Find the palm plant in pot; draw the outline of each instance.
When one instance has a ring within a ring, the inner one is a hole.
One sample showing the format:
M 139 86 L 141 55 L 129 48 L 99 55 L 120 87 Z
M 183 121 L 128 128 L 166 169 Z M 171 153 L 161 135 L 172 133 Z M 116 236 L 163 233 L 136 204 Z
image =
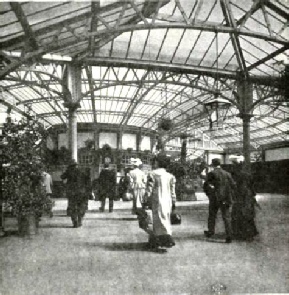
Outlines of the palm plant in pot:
M 42 214 L 48 210 L 51 202 L 47 197 L 41 181 L 43 166 L 41 159 L 41 141 L 46 135 L 45 128 L 32 119 L 23 119 L 17 122 L 8 121 L 4 126 L 3 131 L 4 140 L 5 144 L 3 149 L 4 159 L 4 169 L 3 190 L 5 207 L 9 209 L 18 220 L 19 231 L 20 235 L 33 234 L 37 232 L 37 221 Z

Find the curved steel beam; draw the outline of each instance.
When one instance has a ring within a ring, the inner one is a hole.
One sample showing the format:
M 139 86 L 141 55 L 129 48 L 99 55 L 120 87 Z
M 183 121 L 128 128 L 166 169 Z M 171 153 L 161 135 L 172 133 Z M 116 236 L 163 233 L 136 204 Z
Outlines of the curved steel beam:
M 266 124 L 266 131 L 267 129 L 268 128 L 275 128 L 282 133 L 282 129 L 281 131 L 277 126 L 287 122 L 289 121 L 287 119 L 283 119 L 275 123 L 270 124 L 270 123 L 265 122 L 262 120 L 261 119 L 262 123 Z M 263 128 L 265 127 L 261 128 L 261 127 L 250 131 L 250 134 L 258 133 L 259 132 L 265 129 Z M 230 135 L 226 134 L 228 135 L 222 135 L 216 136 L 213 138 L 217 140 L 220 139 L 226 138 Z M 236 127 L 240 128 L 239 134 L 240 133 L 241 135 L 243 131 L 241 130 L 242 126 L 242 124 L 236 124 L 235 127 L 238 128 Z M 255 139 L 257 138 L 252 138 Z
M 245 36 L 264 40 L 273 42 L 284 45 L 289 41 L 283 38 L 275 37 L 261 33 L 251 31 L 240 28 L 237 28 L 225 26 L 218 23 L 200 22 L 201 23 L 196 22 L 192 24 L 188 24 L 180 22 L 180 23 L 174 22 L 176 23 L 163 23 L 145 24 L 127 25 L 116 28 L 100 30 L 96 32 L 92 32 L 87 34 L 89 37 L 92 36 L 98 37 L 99 36 L 121 32 L 121 33 L 125 32 L 143 30 L 170 29 L 176 29 L 199 30 L 207 32 L 222 33 L 232 33 Z
M 278 133 L 280 134 L 273 134 L 257 138 L 252 139 L 253 142 L 258 143 L 258 145 L 263 145 L 266 143 L 261 143 L 260 141 L 268 139 L 276 138 L 274 137 L 278 138 L 282 137 L 282 133 Z M 231 145 L 234 146 L 239 144 L 242 145 L 242 140 L 238 141 L 234 141 L 219 143 L 217 144 L 223 146 L 225 149 L 225 147 L 230 148 Z M 217 140 L 216 140 L 217 142 L 219 141 Z M 252 144 L 251 145 L 252 147 Z
M 44 71 L 36 69 L 25 67 L 21 67 L 15 71 L 20 72 L 24 71 L 27 72 L 31 72 L 39 74 L 45 75 L 58 82 L 62 87 L 62 79 L 54 75 Z
M 27 54 L 23 57 L 14 61 L 10 64 L 0 71 L 0 79 L 3 79 L 7 74 L 16 69 L 26 62 L 30 60 L 30 59 L 37 58 L 42 55 L 48 52 L 48 49 L 46 48 L 41 48 L 41 49 L 31 52 Z M 1 43 L 0 45 L 1 47 Z
M 20 81 L 24 84 L 28 86 L 38 86 L 38 87 L 46 89 L 48 91 L 55 93 L 59 96 L 63 97 L 63 93 L 50 88 L 50 87 L 43 84 L 40 84 L 34 81 L 30 81 L 18 79 L 13 77 L 14 78 L 8 78 L 10 77 L 4 79 L 7 81 L 11 81 L 16 82 L 14 81 L 18 82 Z
M 176 85 L 189 87 L 193 89 L 197 89 L 208 92 L 212 94 L 218 94 L 229 102 L 233 104 L 234 105 L 236 105 L 236 101 L 222 94 L 223 93 L 220 94 L 218 90 L 211 88 L 201 86 L 197 85 L 193 85 L 189 83 L 186 83 L 177 81 L 163 80 L 163 81 L 152 79 L 154 80 L 150 80 L 138 81 L 140 80 L 132 81 L 119 81 L 104 85 L 98 88 L 97 86 L 94 90 L 95 91 L 106 88 L 119 85 L 125 85 L 136 84 L 136 85 L 140 84 L 144 84 L 159 83 Z M 89 92 L 89 91 L 85 93 L 84 92 L 83 96 L 87 96 Z
M 146 60 L 146 61 L 130 59 L 121 59 L 106 57 L 88 57 L 83 60 L 84 64 L 88 65 L 97 66 L 105 66 L 109 67 L 111 66 L 132 68 L 137 69 L 141 69 L 172 72 L 187 74 L 206 75 L 214 78 L 218 77 L 221 78 L 225 78 L 237 80 L 238 79 L 238 75 L 236 71 L 231 70 L 218 69 L 206 67 L 189 65 L 179 64 L 175 64 L 167 62 L 153 61 Z M 248 78 L 249 81 L 263 85 L 272 85 L 281 79 L 279 76 L 265 76 L 249 75 Z
M 40 118 L 44 118 L 48 117 L 64 115 L 64 116 L 68 115 L 68 111 L 58 111 L 56 112 L 51 112 L 43 113 L 36 115 Z M 122 116 L 122 117 L 125 116 L 126 112 L 114 111 L 96 111 L 96 114 L 106 114 Z M 93 112 L 93 110 L 83 110 L 79 109 L 81 110 L 77 110 L 77 114 L 92 114 Z M 143 118 L 147 118 L 147 116 L 142 114 L 136 114 L 135 117 Z

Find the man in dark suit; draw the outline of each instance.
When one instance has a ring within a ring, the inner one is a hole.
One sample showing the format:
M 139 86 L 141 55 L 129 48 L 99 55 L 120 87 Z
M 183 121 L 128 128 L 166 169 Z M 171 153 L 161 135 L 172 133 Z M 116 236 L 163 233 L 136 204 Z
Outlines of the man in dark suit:
M 99 185 L 99 192 L 101 204 L 100 211 L 104 213 L 106 198 L 109 198 L 109 212 L 113 212 L 114 199 L 116 191 L 116 175 L 115 171 L 109 169 L 109 164 L 105 162 L 104 167 L 100 173 L 98 181 Z
M 87 180 L 82 172 L 78 167 L 77 163 L 73 158 L 66 170 L 60 177 L 67 180 L 66 186 L 68 201 L 68 207 L 67 211 L 69 211 L 69 216 L 71 216 L 72 223 L 74 228 L 78 228 L 78 227 L 82 226 L 82 220 L 86 212 L 88 204 L 88 199 L 87 184 L 86 186 Z
M 210 237 L 214 235 L 215 231 L 215 223 L 218 210 L 220 209 L 222 214 L 222 218 L 224 222 L 226 235 L 226 243 L 231 243 L 232 239 L 231 218 L 230 207 L 231 207 L 235 189 L 236 185 L 230 173 L 225 171 L 221 168 L 219 159 L 212 159 L 212 165 L 214 170 L 208 173 L 207 179 L 204 188 L 205 193 L 207 193 L 209 198 L 209 209 L 208 226 L 208 230 L 204 231 L 205 237 Z

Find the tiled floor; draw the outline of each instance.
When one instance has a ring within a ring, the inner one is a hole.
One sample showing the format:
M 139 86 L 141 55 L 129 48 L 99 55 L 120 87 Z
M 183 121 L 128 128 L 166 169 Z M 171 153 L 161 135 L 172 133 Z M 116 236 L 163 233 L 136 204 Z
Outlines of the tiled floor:
M 148 236 L 138 227 L 137 218 L 130 214 L 131 202 L 116 202 L 114 213 L 98 213 L 99 202 L 91 201 L 82 228 L 73 229 L 69 218 L 65 214 L 66 200 L 56 200 L 53 218 L 45 217 L 41 221 L 38 235 L 28 238 L 21 238 L 13 233 L 0 239 L 0 295 L 43 294 L 47 295 L 54 294 L 64 295 L 77 294 L 212 294 L 214 290 L 223 286 L 225 290 L 218 294 L 263 293 L 289 293 L 289 257 L 288 250 L 289 234 L 289 196 L 263 194 L 257 196 L 262 209 L 257 212 L 257 223 L 260 235 L 254 242 L 235 241 L 231 244 L 224 244 L 222 218 L 218 215 L 217 232 L 215 239 L 206 240 L 202 234 L 206 227 L 208 203 L 205 197 L 199 193 L 197 202 L 178 202 L 177 207 L 182 216 L 182 224 L 173 226 L 174 234 L 177 245 L 164 254 L 147 251 L 144 247 Z

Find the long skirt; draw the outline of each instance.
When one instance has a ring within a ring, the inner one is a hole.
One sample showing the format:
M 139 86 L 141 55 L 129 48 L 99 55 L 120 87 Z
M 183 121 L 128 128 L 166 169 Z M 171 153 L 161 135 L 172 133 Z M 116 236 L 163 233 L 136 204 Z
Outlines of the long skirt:
M 144 200 L 143 200 L 145 192 L 145 188 L 139 187 L 135 186 L 132 191 L 133 197 L 133 210 L 137 212 L 142 208 L 142 204 Z
M 255 222 L 255 205 L 252 200 L 251 202 L 237 203 L 233 204 L 232 208 L 232 212 L 231 216 L 232 220 L 232 229 L 234 237 L 234 238 L 239 239 L 251 239 L 258 234 L 258 233 Z
M 141 228 L 146 232 L 148 233 L 149 237 L 149 241 L 150 247 L 154 248 L 157 247 L 162 247 L 169 248 L 175 245 L 175 243 L 171 235 L 172 234 L 165 233 L 160 235 L 156 235 L 154 228 L 155 228 L 154 223 L 153 214 L 152 210 L 148 209 L 141 209 L 138 214 L 139 226 Z

